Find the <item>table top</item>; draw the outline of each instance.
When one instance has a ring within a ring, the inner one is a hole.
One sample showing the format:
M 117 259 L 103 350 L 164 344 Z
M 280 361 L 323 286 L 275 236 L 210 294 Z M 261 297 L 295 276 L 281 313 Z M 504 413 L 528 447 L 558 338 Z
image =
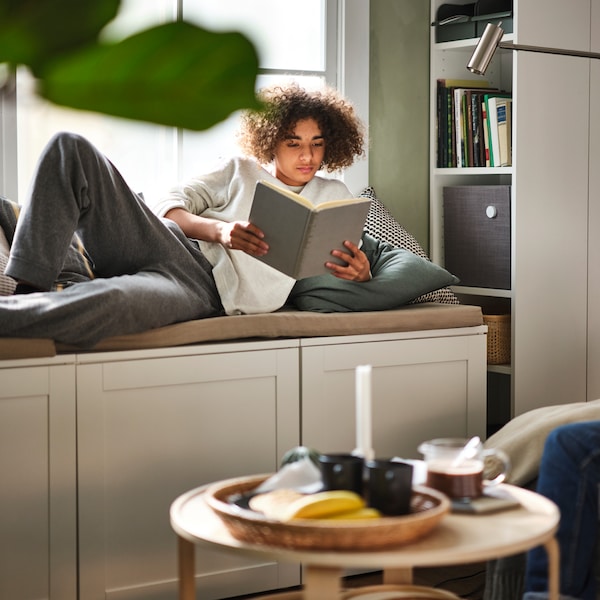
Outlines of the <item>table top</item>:
M 479 562 L 523 552 L 544 543 L 554 536 L 559 520 L 559 510 L 553 502 L 536 493 L 503 483 L 498 489 L 516 498 L 521 503 L 519 507 L 491 514 L 447 514 L 432 532 L 419 540 L 408 544 L 369 551 L 331 551 L 299 550 L 242 542 L 233 537 L 221 520 L 205 502 L 204 495 L 207 486 L 200 487 L 183 494 L 173 502 L 170 512 L 171 526 L 179 536 L 194 543 L 206 543 L 252 556 L 260 556 L 286 562 L 341 567 L 411 568 L 421 566 L 440 566 L 471 562 Z

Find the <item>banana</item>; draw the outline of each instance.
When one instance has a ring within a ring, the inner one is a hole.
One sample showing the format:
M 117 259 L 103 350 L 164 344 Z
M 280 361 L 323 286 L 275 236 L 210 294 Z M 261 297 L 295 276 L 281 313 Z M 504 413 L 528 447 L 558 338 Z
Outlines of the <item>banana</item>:
M 306 519 L 327 518 L 332 516 L 355 511 L 365 507 L 365 502 L 363 498 L 357 494 L 353 492 L 345 490 L 330 490 L 306 495 L 291 502 L 286 509 L 280 515 L 281 521 L 288 521 L 296 519 Z
M 332 515 L 328 517 L 323 517 L 324 519 L 331 520 L 358 520 L 380 518 L 381 514 L 377 509 L 369 507 L 365 507 L 350 512 L 346 512 L 339 514 Z

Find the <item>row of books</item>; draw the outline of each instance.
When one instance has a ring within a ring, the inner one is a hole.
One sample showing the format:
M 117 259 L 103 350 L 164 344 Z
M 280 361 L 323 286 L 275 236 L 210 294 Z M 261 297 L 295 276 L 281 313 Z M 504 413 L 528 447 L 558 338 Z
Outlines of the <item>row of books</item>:
M 511 94 L 489 86 L 489 84 L 467 80 L 459 80 L 437 79 L 437 167 L 487 167 L 508 166 L 512 165 L 512 144 L 511 127 L 512 99 Z

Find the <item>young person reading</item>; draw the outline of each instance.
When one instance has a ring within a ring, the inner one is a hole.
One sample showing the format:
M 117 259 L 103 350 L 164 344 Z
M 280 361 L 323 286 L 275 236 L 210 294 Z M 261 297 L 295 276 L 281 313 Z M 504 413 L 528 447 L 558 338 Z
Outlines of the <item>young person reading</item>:
M 441 268 L 406 251 L 397 250 L 364 234 L 361 247 L 346 240 L 347 254 L 335 250 L 331 253 L 344 261 L 326 263 L 331 274 L 297 281 L 254 259 L 270 250 L 263 232 L 248 221 L 256 181 L 266 179 L 300 192 L 313 201 L 349 198 L 350 192 L 341 181 L 316 175 L 318 170 L 335 171 L 349 166 L 364 152 L 364 129 L 351 104 L 330 89 L 312 93 L 294 85 L 263 90 L 264 110 L 244 114 L 238 139 L 246 156 L 229 159 L 212 172 L 176 187 L 151 210 L 138 195 L 131 190 L 112 163 L 80 135 L 59 134 L 52 139 L 40 157 L 28 200 L 14 229 L 4 230 L 12 244 L 6 274 L 18 281 L 16 295 L 0 298 L 0 336 L 45 337 L 88 348 L 107 336 L 127 334 L 182 321 L 228 314 L 273 312 L 289 302 L 308 310 L 380 310 L 397 306 L 421 294 L 450 284 L 457 280 Z M 403 279 L 407 266 L 418 275 L 416 287 Z M 419 282 L 422 269 L 427 273 L 425 286 Z M 0 214 L 9 212 L 3 204 Z

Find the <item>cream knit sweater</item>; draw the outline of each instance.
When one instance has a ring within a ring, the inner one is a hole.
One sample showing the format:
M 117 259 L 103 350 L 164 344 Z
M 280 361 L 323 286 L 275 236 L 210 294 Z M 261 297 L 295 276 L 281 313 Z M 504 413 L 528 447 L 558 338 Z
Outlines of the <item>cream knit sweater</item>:
M 192 179 L 176 187 L 153 207 L 156 214 L 162 217 L 172 208 L 181 207 L 194 214 L 225 221 L 247 220 L 249 216 L 255 187 L 258 180 L 265 180 L 290 189 L 250 158 L 235 157 L 218 166 L 213 172 Z M 218 244 L 199 241 L 201 250 L 213 267 L 213 273 L 223 306 L 228 315 L 272 312 L 283 306 L 295 282 L 293 279 L 275 270 L 240 250 L 229 250 Z M 352 197 L 350 191 L 341 181 L 316 176 L 302 189 L 301 194 L 315 203 Z

